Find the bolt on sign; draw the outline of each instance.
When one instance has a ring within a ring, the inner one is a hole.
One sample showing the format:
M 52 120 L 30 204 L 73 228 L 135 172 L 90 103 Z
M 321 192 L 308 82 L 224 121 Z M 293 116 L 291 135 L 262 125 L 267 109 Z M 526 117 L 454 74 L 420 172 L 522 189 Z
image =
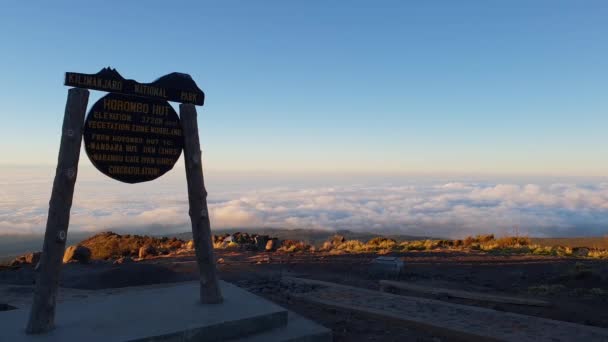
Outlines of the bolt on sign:
M 81 143 L 84 139 L 86 153 L 93 164 L 100 172 L 116 180 L 127 183 L 136 183 L 154 180 L 172 169 L 184 150 L 190 214 L 197 261 L 200 273 L 200 299 L 202 303 L 219 303 L 223 301 L 217 278 L 211 239 L 210 227 L 202 167 L 196 108 L 204 104 L 204 94 L 188 74 L 172 73 L 164 76 L 151 83 L 142 83 L 122 77 L 115 69 L 105 68 L 95 74 L 65 73 L 65 85 L 73 87 L 69 90 L 64 117 L 58 161 L 51 197 L 42 254 L 39 265 L 32 307 L 26 332 L 30 334 L 46 333 L 54 328 L 57 285 L 65 247 L 74 188 L 77 177 Z M 88 89 L 109 92 L 93 105 L 85 118 L 89 94 Z M 168 101 L 181 102 L 179 116 Z

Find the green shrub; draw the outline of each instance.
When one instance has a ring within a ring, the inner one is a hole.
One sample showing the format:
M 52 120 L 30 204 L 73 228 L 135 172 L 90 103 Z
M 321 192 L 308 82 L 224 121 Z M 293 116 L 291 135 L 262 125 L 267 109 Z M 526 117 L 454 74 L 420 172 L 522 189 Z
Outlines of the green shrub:
M 531 244 L 530 238 L 528 237 L 519 237 L 511 236 L 509 237 L 503 237 L 495 240 L 495 241 L 499 248 L 512 247 L 527 246 Z
M 495 238 L 493 234 L 490 234 L 486 235 L 477 235 L 476 239 L 476 242 L 480 243 L 484 243 L 489 242 L 494 240 Z
M 284 240 L 281 245 L 281 246 L 278 250 L 278 251 L 287 252 L 293 252 L 310 250 L 311 246 L 301 241 L 293 240 Z
M 588 255 L 590 258 L 594 258 L 601 259 L 608 258 L 608 250 L 592 249 L 594 250 L 590 250 Z
M 535 255 L 548 255 L 546 256 L 552 255 L 556 255 L 556 254 L 552 247 L 541 247 L 543 246 L 535 248 L 534 248 L 532 252 Z
M 421 251 L 426 250 L 426 246 L 424 245 L 424 241 L 405 241 L 400 244 L 399 243 L 399 248 L 403 251 Z
M 463 246 L 465 247 L 469 247 L 474 243 L 476 242 L 474 237 L 468 236 L 463 241 Z
M 380 250 L 391 250 L 397 246 L 397 244 L 396 240 L 382 237 L 377 237 L 368 241 L 365 246 L 365 249 L 369 251 Z
M 336 247 L 337 250 L 341 250 L 347 252 L 353 252 L 358 253 L 367 251 L 366 250 L 366 246 L 361 241 L 357 240 L 348 240 Z

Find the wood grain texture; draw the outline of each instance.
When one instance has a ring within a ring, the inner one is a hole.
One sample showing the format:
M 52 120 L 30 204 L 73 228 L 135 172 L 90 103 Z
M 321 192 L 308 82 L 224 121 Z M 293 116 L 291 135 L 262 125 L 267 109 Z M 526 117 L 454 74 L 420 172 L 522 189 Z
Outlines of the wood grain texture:
M 191 104 L 180 104 L 181 123 L 184 137 L 184 154 L 189 200 L 189 213 L 191 220 L 193 237 L 197 262 L 200 274 L 200 299 L 202 303 L 221 303 L 223 298 L 219 287 L 212 241 L 207 203 L 207 192 L 204 185 L 202 165 L 202 157 L 198 132 L 197 115 L 195 106 Z
M 52 191 L 42 252 L 37 275 L 33 302 L 29 320 L 26 330 L 28 334 L 38 334 L 52 330 L 54 325 L 56 298 L 59 278 L 66 241 L 75 184 L 77 176 L 78 165 L 82 138 L 83 124 L 89 96 L 89 90 L 74 88 L 69 90 L 64 117 L 58 160 Z

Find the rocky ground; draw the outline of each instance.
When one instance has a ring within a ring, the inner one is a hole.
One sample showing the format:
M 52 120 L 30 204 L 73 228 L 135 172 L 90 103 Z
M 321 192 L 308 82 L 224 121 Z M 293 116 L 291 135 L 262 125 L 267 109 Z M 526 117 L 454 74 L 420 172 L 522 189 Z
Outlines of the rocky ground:
M 404 271 L 397 279 L 427 286 L 522 296 L 550 301 L 552 307 L 538 307 L 478 302 L 462 299 L 438 298 L 450 302 L 482 306 L 504 311 L 514 312 L 608 328 L 608 311 L 604 309 L 608 303 L 608 262 L 604 259 L 594 259 L 525 255 L 493 255 L 481 252 L 412 252 L 391 254 L 400 257 L 405 261 Z M 337 341 L 367 340 L 372 341 L 436 341 L 438 337 L 406 328 L 398 322 L 377 317 L 324 307 L 295 300 L 289 294 L 307 289 L 286 288 L 278 281 L 282 276 L 287 275 L 333 282 L 371 289 L 379 289 L 379 277 L 370 272 L 370 262 L 378 255 L 371 253 L 330 255 L 330 253 L 307 251 L 295 253 L 218 249 L 217 254 L 220 277 L 289 308 L 332 329 Z M 68 262 L 62 271 L 61 286 L 73 289 L 90 290 L 192 280 L 197 278 L 197 270 L 192 251 L 185 251 L 177 255 L 158 255 L 137 261 L 137 258 L 119 263 L 115 261 Z M 34 266 L 26 263 L 0 270 L 1 304 L 28 301 L 35 273 Z M 403 294 L 432 297 L 415 293 Z

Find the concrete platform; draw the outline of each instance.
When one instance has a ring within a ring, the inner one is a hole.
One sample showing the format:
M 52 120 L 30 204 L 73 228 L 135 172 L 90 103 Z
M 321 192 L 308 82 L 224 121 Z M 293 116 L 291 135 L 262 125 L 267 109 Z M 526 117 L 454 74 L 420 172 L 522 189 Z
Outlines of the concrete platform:
M 332 334 L 330 330 L 302 317 L 290 311 L 288 314 L 288 324 L 283 327 L 276 328 L 272 330 L 252 335 L 247 337 L 230 340 L 230 342 L 308 342 L 332 342 Z
M 223 304 L 215 305 L 202 305 L 197 303 L 198 293 L 198 281 L 178 284 L 118 289 L 109 292 L 95 291 L 82 299 L 66 301 L 58 305 L 56 315 L 56 329 L 45 335 L 26 335 L 24 331 L 29 314 L 29 308 L 0 312 L 0 342 L 9 342 L 85 341 L 89 342 L 130 341 L 223 341 L 238 338 L 244 338 L 257 333 L 267 333 L 273 329 L 284 334 L 301 332 L 306 337 L 306 329 L 315 332 L 328 330 L 302 318 L 297 318 L 288 330 L 288 311 L 275 304 L 228 283 L 222 282 L 221 286 L 225 300 Z M 270 339 L 274 342 L 282 339 Z

